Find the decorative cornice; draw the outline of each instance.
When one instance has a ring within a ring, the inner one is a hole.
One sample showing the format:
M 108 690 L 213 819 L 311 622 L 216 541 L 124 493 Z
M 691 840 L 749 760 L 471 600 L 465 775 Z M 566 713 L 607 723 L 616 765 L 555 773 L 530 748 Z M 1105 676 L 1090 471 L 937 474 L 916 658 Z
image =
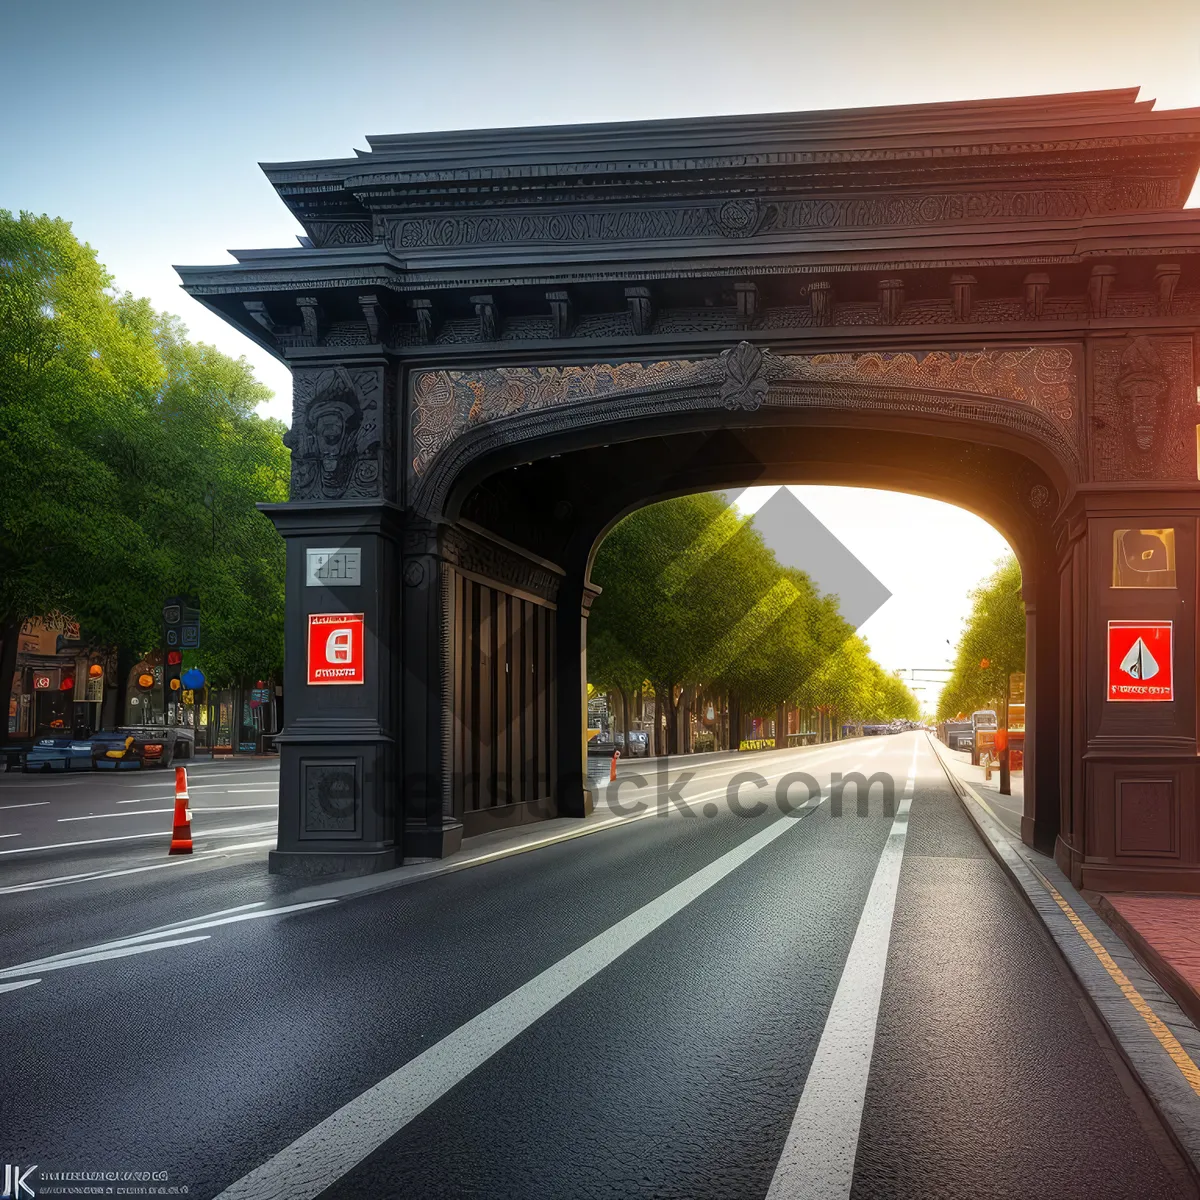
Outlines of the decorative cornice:
M 554 605 L 564 572 L 520 551 L 515 547 L 486 536 L 480 531 L 457 525 L 446 525 L 441 528 L 438 552 L 441 559 L 464 575 L 485 583 L 528 596 Z

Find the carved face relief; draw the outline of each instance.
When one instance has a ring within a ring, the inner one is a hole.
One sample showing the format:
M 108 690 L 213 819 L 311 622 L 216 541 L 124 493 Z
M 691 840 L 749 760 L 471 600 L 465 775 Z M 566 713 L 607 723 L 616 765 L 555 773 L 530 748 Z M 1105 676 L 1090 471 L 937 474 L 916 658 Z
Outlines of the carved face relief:
M 382 377 L 374 368 L 351 371 L 338 367 L 303 373 L 297 375 L 294 423 L 283 440 L 292 450 L 292 500 L 331 500 L 377 496 L 381 493 L 384 432 L 389 415 Z
M 1145 454 L 1153 449 L 1159 424 L 1160 412 L 1167 385 L 1159 355 L 1147 338 L 1139 337 L 1134 339 L 1121 358 L 1121 373 L 1117 383 L 1117 390 L 1129 414 L 1129 423 L 1137 450 Z

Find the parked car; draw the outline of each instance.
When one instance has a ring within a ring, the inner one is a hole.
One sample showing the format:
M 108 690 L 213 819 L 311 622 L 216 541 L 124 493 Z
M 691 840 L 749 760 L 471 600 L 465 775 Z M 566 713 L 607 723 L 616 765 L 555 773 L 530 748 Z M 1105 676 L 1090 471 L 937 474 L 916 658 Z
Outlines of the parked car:
M 134 769 L 153 766 L 170 766 L 175 759 L 191 759 L 194 754 L 194 732 L 187 728 L 152 726 L 126 726 L 109 732 L 97 734 L 92 738 L 92 765 L 98 769 Z
M 623 732 L 616 734 L 616 744 L 622 753 L 622 757 L 643 757 L 649 754 L 649 734 L 644 731 L 632 730 L 629 735 L 629 745 L 627 750 L 624 744 L 624 736 Z
M 92 765 L 92 746 L 90 740 L 65 737 L 46 737 L 36 739 L 24 753 L 21 769 L 26 772 L 41 771 L 53 771 L 90 770 Z

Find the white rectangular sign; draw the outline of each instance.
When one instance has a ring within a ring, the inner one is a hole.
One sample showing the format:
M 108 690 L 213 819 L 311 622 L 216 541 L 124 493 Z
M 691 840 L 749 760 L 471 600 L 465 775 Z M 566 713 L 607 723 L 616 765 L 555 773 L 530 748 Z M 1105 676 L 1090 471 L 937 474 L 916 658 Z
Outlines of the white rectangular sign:
M 307 575 L 307 586 L 343 587 L 361 585 L 361 548 L 344 548 L 311 548 L 306 551 Z

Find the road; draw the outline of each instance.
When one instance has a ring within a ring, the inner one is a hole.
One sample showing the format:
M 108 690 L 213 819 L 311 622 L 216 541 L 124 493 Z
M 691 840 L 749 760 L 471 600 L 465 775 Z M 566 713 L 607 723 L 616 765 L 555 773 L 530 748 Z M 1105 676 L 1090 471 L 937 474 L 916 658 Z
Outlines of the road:
M 6 934 L 0 1001 L 21 1052 L 7 1054 L 0 1153 L 10 1162 L 38 1164 L 43 1184 L 58 1170 L 165 1172 L 150 1188 L 186 1187 L 189 1197 L 448 1197 L 579 1198 L 992 1197 L 1195 1197 L 1191 1177 L 1038 923 L 969 824 L 923 732 L 707 764 L 683 788 L 684 801 L 617 818 L 590 834 L 367 894 L 321 895 L 292 883 L 242 880 L 237 862 L 135 874 L 138 897 L 115 918 L 91 915 L 121 882 L 112 878 L 0 896 Z M 74 898 L 82 930 L 102 929 L 119 944 L 95 945 L 56 918 L 35 952 L 7 935 L 37 910 L 11 908 L 57 894 Z M 877 786 L 865 815 L 848 794 L 838 815 L 828 792 L 832 774 L 860 768 L 895 779 L 894 813 Z M 811 802 L 797 783 L 784 816 L 774 800 L 780 776 L 808 771 L 822 788 Z M 161 891 L 161 877 L 211 881 L 181 901 Z M 732 806 L 726 784 L 749 770 L 766 782 L 744 781 Z M 215 898 L 227 880 L 230 889 L 202 920 L 195 901 Z M 622 783 L 618 805 L 651 796 Z M 765 812 L 742 813 L 762 795 Z

